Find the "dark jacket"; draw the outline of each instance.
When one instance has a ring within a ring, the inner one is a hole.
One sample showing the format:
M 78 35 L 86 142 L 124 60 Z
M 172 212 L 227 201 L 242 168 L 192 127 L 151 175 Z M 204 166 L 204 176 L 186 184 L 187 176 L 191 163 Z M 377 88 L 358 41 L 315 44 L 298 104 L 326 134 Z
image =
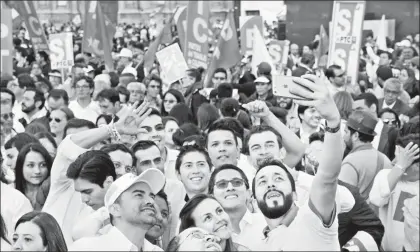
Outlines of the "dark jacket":
M 396 141 L 398 133 L 398 131 L 396 128 L 388 126 L 389 125 L 384 124 L 381 134 L 378 146 L 378 151 L 382 152 L 384 154 L 392 161 L 395 157 L 395 151 Z
M 292 76 L 297 77 L 301 77 L 302 75 L 309 74 L 313 74 L 313 71 L 309 69 L 302 66 L 298 66 L 295 70 L 292 71 Z
M 410 110 L 410 107 L 406 104 L 401 101 L 402 100 L 397 99 L 397 100 L 395 104 L 392 109 L 398 114 L 398 116 L 402 114 L 407 115 Z M 379 99 L 379 103 L 378 105 L 380 109 L 382 109 L 384 102 L 384 98 Z
M 279 105 L 276 98 L 273 94 L 273 92 L 274 91 L 270 90 L 265 100 L 265 102 L 268 102 L 271 106 L 278 107 Z M 256 92 L 250 96 L 248 100 L 248 102 L 252 102 L 253 101 L 258 100 L 258 95 Z
M 384 234 L 384 227 L 380 220 L 374 212 L 367 203 L 361 196 L 359 192 L 358 188 L 355 187 L 339 180 L 338 184 L 346 187 L 352 194 L 355 200 L 355 203 L 353 207 L 349 212 L 343 213 L 338 214 L 339 228 L 339 238 L 340 246 L 343 247 L 348 241 L 352 239 L 355 234 L 360 231 L 363 231 L 369 234 L 375 241 L 379 248 L 381 245 L 382 238 Z

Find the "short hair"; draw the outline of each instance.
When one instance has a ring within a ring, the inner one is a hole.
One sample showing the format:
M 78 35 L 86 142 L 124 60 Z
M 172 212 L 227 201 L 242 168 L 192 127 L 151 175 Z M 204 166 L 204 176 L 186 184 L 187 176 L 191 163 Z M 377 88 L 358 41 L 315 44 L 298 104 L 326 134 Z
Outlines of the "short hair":
M 197 111 L 197 115 L 198 127 L 203 131 L 207 130 L 213 122 L 220 118 L 220 114 L 215 106 L 209 103 L 202 103 L 204 104 L 200 105 Z
M 114 89 L 119 93 L 117 94 L 120 94 L 125 95 L 126 97 L 126 102 L 128 102 L 130 97 L 130 93 L 126 87 L 122 86 L 119 86 Z M 122 102 L 121 99 L 120 102 Z
M 66 91 L 62 89 L 53 89 L 49 91 L 48 98 L 60 99 L 61 97 L 64 101 L 65 105 L 68 105 L 69 101 L 69 97 Z
M 195 145 L 189 145 L 187 146 L 182 146 L 180 149 L 180 151 L 175 163 L 175 168 L 176 172 L 180 173 L 180 168 L 183 161 L 184 156 L 189 153 L 196 152 L 197 152 L 203 155 L 205 158 L 209 166 L 209 170 L 213 166 L 209 155 L 207 151 L 202 147 Z
M 18 75 L 17 78 L 19 86 L 21 89 L 28 88 L 36 88 L 35 83 L 32 77 L 27 73 L 22 73 Z
M 195 82 L 200 82 L 201 80 L 201 75 L 200 71 L 197 70 L 199 69 L 192 68 L 190 70 L 189 68 L 186 72 L 188 76 L 195 78 Z
M 53 146 L 56 150 L 58 146 L 56 142 L 56 141 L 53 136 L 50 132 L 40 132 L 36 134 L 35 133 L 35 137 L 38 139 L 42 139 L 46 138 Z
M 48 54 L 44 51 L 38 51 L 39 56 L 44 59 L 45 62 L 49 62 L 49 58 Z
M 224 73 L 227 79 L 227 73 L 226 69 L 222 68 L 218 68 L 213 72 L 213 76 L 217 73 Z
M 155 147 L 159 150 L 159 148 L 157 144 L 153 141 L 149 140 L 139 140 L 141 141 L 137 141 L 131 148 L 132 153 L 135 154 L 137 151 L 142 150 L 146 150 L 150 148 Z
M 119 94 L 117 90 L 111 88 L 109 89 L 104 89 L 98 93 L 96 99 L 99 101 L 106 99 L 110 101 L 113 104 L 117 103 L 115 102 L 120 102 Z
M 17 134 L 6 142 L 4 146 L 5 149 L 8 150 L 6 149 L 16 148 L 18 152 L 27 144 L 32 143 L 40 143 L 38 139 L 33 135 L 28 133 L 22 132 L 24 133 L 19 133 Z
M 399 87 L 399 91 L 402 92 L 403 90 L 403 85 L 401 81 L 399 79 L 395 78 L 390 78 L 386 80 L 383 85 L 384 87 L 384 88 L 389 85 L 394 85 L 398 87 Z
M 19 46 L 18 46 L 14 48 L 16 52 L 19 52 L 17 53 L 21 54 L 21 56 L 25 58 L 28 57 L 29 54 L 28 54 L 27 50 Z
M 374 94 L 370 93 L 363 93 L 359 95 L 353 101 L 364 100 L 364 104 L 369 107 L 370 107 L 374 104 L 376 107 L 376 113 L 378 113 L 379 107 L 379 102 L 377 98 Z
M 400 127 L 401 123 L 401 122 L 398 115 L 393 109 L 389 108 L 385 108 L 381 110 L 380 111 L 378 115 L 379 119 L 384 113 L 391 113 L 395 116 L 398 128 Z
M 352 113 L 353 109 L 352 104 L 353 106 L 353 99 L 350 93 L 349 93 L 345 91 L 338 91 L 333 97 L 335 103 L 339 111 L 341 118 L 347 120 L 350 114 Z
M 92 122 L 88 120 L 76 118 L 72 118 L 74 119 L 69 120 L 66 125 L 64 129 L 63 140 L 67 135 L 67 130 L 71 128 L 81 128 L 86 127 L 89 129 L 91 129 L 96 128 L 95 124 Z
M 257 171 L 253 179 L 252 187 L 252 191 L 254 198 L 255 196 L 255 182 L 257 175 L 260 171 L 266 167 L 271 166 L 275 166 L 279 167 L 285 171 L 289 180 L 290 180 L 293 193 L 294 192 L 296 192 L 296 187 L 294 179 L 292 175 L 285 165 L 280 161 L 275 159 L 265 159 L 259 166 Z
M 38 226 L 40 230 L 40 235 L 42 239 L 43 245 L 48 248 L 49 251 L 67 251 L 67 246 L 60 226 L 55 218 L 51 215 L 49 213 L 37 211 L 32 211 L 25 214 L 16 222 L 15 229 L 22 223 L 31 222 Z
M 238 172 L 244 181 L 246 189 L 249 189 L 249 182 L 243 170 L 234 165 L 230 164 L 225 164 L 215 169 L 212 173 L 210 177 L 208 187 L 209 185 L 208 192 L 211 196 L 212 195 L 214 191 L 214 187 L 216 182 L 216 177 L 219 172 L 226 170 L 234 170 Z
M 102 114 L 98 116 L 96 120 L 96 124 L 95 122 L 96 127 L 98 127 L 98 123 L 101 118 L 103 118 L 106 122 L 108 124 L 112 122 L 113 119 L 115 123 L 116 122 L 120 119 L 119 118 L 118 116 L 114 116 L 109 114 Z
M 103 188 L 103 184 L 108 176 L 111 176 L 115 181 L 116 177 L 116 173 L 114 165 L 110 157 L 106 152 L 99 150 L 92 150 L 86 152 L 82 154 L 71 164 L 67 170 L 67 177 L 74 180 L 79 179 L 83 179 L 88 181 L 91 183 L 96 184 Z
M 65 114 L 67 121 L 71 120 L 71 119 L 75 118 L 73 111 L 67 107 L 61 107 L 63 108 L 59 108 L 52 111 L 58 110 L 61 111 Z
M 36 121 L 34 120 L 26 126 L 25 131 L 27 133 L 34 135 L 41 132 L 49 132 L 49 130 L 45 124 L 39 121 Z
M 300 121 L 301 122 L 302 122 L 302 118 L 298 115 L 303 114 L 304 114 L 304 113 L 307 109 L 311 108 L 311 107 L 303 105 L 299 105 L 297 110 L 297 114 Z
M 235 118 L 231 117 L 224 117 L 226 118 L 219 119 L 220 123 L 223 123 L 233 131 L 236 137 L 239 137 L 242 142 L 245 136 L 245 130 L 243 126 L 239 120 Z
M 84 80 L 89 84 L 89 88 L 92 89 L 94 88 L 94 82 L 92 78 L 88 76 L 80 76 L 76 78 L 74 82 L 74 87 L 76 87 L 76 85 L 79 81 Z
M 130 157 L 131 155 L 133 162 L 133 166 L 135 163 L 136 159 L 133 152 L 126 146 L 123 144 L 106 144 L 108 145 L 104 145 L 100 150 L 108 154 L 115 151 L 121 151 L 130 154 Z
M 180 147 L 181 147 L 186 139 L 187 138 L 194 135 L 199 135 L 200 133 L 200 129 L 195 124 L 191 123 L 186 123 L 182 125 L 173 133 L 172 138 L 174 142 L 174 144 Z
M 324 142 L 324 138 L 325 134 L 324 131 L 319 131 L 312 133 L 309 137 L 309 144 L 315 141 L 319 141 Z
M 388 59 L 392 60 L 392 58 L 393 58 L 391 53 L 387 51 L 379 50 L 378 54 L 379 56 L 383 54 L 386 54 L 388 57 Z
M 45 103 L 45 97 L 43 93 L 37 89 L 35 88 L 28 88 L 24 91 L 27 92 L 33 92 L 35 93 L 34 97 L 34 101 L 35 103 L 39 101 L 41 101 L 41 103 L 40 107 L 37 108 L 41 110 L 44 107 Z
M 301 63 L 306 65 L 314 62 L 315 60 L 315 58 L 313 54 L 309 53 L 304 53 L 303 55 L 302 53 L 301 62 Z M 309 45 L 308 47 L 311 49 Z
M 209 137 L 210 133 L 216 131 L 226 131 L 231 132 L 234 137 L 235 144 L 238 145 L 237 136 L 236 132 L 234 131 L 224 118 L 223 118 L 216 121 L 210 125 L 207 135 L 206 142 L 208 145 Z
M 175 122 L 179 125 L 179 123 L 177 119 L 175 117 L 171 116 L 164 116 L 163 118 L 162 116 L 162 121 L 165 127 L 166 125 L 166 123 L 170 121 L 174 121 Z
M 53 161 L 52 157 L 50 155 L 46 149 L 39 143 L 30 143 L 26 145 L 20 150 L 16 160 L 15 173 L 15 188 L 24 194 L 25 194 L 27 183 L 28 183 L 24 177 L 23 173 L 24 165 L 25 160 L 28 153 L 32 151 L 35 152 L 39 153 L 44 159 L 48 171 L 48 175 L 47 179 L 49 177 Z
M 243 144 L 243 150 L 245 154 L 249 155 L 249 141 L 253 134 L 258 134 L 269 131 L 270 132 L 271 132 L 275 135 L 280 149 L 282 148 L 282 136 L 274 129 L 270 126 L 266 125 L 256 125 L 258 126 L 253 126 L 249 132 L 248 133 Z
M 161 90 L 162 86 L 162 83 L 163 85 L 162 79 L 158 76 L 154 74 L 149 75 L 146 79 L 145 83 L 146 87 L 148 87 L 151 81 L 155 81 L 159 83 L 160 87 Z
M 2 93 L 6 93 L 10 95 L 11 95 L 12 99 L 11 98 L 12 102 L 12 107 L 15 103 L 16 98 L 15 95 L 10 89 L 6 88 L 1 88 L 0 92 Z
M 354 129 L 347 126 L 348 130 L 349 128 L 350 134 L 351 135 L 355 134 L 355 132 L 357 132 L 359 136 L 358 138 L 361 142 L 366 143 L 371 143 L 373 141 L 374 137 L 375 136 L 365 134 L 358 131 Z
M 325 71 L 325 75 L 327 78 L 327 79 L 336 77 L 335 74 L 334 70 L 340 70 L 342 69 L 341 66 L 333 64 L 334 65 L 329 66 Z

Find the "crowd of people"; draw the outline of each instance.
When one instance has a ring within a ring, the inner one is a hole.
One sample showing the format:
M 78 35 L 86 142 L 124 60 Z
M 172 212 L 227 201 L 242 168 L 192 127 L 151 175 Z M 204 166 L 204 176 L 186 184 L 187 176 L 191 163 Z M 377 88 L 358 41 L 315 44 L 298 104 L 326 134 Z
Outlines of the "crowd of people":
M 388 50 L 378 50 L 373 34 L 368 35 L 361 52 L 357 85 L 346 82 L 346 71 L 337 65 L 329 66 L 314 54 L 318 41 L 302 46 L 292 43 L 284 73 L 293 76 L 294 85 L 290 87 L 290 92 L 303 98 L 295 99 L 274 95 L 271 65 L 261 61 L 255 77 L 251 70 L 252 55 L 247 55 L 231 69 L 217 68 L 211 75 L 211 91 L 203 85 L 205 69 L 188 69 L 183 80 L 165 84 L 157 61 L 151 69 L 143 69 L 143 56 L 157 32 L 140 25 L 121 25 L 113 46 L 115 70 L 106 69 L 102 60 L 81 51 L 80 40 L 74 39 L 75 64 L 65 79 L 59 70 L 52 70 L 48 54 L 42 51 L 34 51 L 23 27 L 15 35 L 14 74 L 1 74 L 1 251 L 17 250 L 24 251 L 294 251 L 298 250 L 343 251 L 419 251 L 419 161 L 420 129 L 419 108 L 419 34 L 408 36 L 399 42 L 387 41 Z M 73 31 L 76 37 L 83 37 L 83 30 L 65 24 L 60 30 Z M 47 34 L 57 32 L 55 28 L 44 26 Z

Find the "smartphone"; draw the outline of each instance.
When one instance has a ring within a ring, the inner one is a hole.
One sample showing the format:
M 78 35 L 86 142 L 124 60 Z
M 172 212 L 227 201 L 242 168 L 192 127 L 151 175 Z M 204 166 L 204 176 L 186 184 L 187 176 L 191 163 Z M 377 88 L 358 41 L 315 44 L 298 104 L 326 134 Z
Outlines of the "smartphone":
M 300 85 L 296 83 L 293 80 L 294 77 L 275 74 L 273 74 L 272 77 L 272 85 L 274 97 L 275 96 L 285 97 L 298 100 L 308 100 L 298 95 L 291 94 L 289 90 L 290 86 Z M 312 91 L 308 89 L 308 90 L 312 92 Z

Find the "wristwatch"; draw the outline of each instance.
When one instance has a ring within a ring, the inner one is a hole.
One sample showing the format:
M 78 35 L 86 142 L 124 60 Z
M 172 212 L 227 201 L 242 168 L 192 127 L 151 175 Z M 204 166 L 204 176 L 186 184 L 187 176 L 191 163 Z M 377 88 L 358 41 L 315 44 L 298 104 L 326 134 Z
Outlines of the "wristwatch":
M 326 121 L 325 124 L 325 131 L 331 133 L 335 133 L 339 131 L 341 127 L 341 122 L 339 123 L 337 127 L 333 128 L 328 127 L 328 123 Z

